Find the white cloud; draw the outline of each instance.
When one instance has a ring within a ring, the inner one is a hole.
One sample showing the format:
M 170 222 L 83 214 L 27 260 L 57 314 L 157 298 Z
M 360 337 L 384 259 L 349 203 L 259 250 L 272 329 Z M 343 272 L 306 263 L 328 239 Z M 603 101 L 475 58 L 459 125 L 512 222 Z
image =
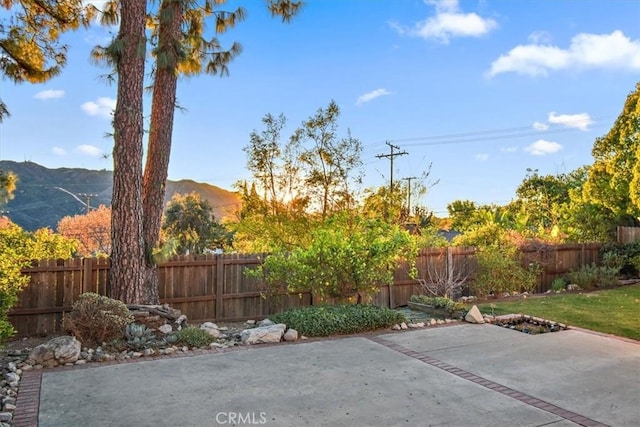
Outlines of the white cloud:
M 547 76 L 550 72 L 570 68 L 610 68 L 636 71 L 640 69 L 640 40 L 632 40 L 619 30 L 615 30 L 610 34 L 596 34 L 582 33 L 573 37 L 569 47 L 565 49 L 547 44 L 536 43 L 516 46 L 493 62 L 487 74 L 491 78 L 501 73 L 512 72 L 532 76 Z
M 417 22 L 411 27 L 407 27 L 394 22 L 388 24 L 400 34 L 427 39 L 434 39 L 440 41 L 441 43 L 448 44 L 451 38 L 460 37 L 479 37 L 487 34 L 498 26 L 497 22 L 490 18 L 485 18 L 475 13 L 465 13 L 460 10 L 457 0 L 425 0 L 426 4 L 435 6 L 436 14 L 422 21 Z
M 484 153 L 480 153 L 475 155 L 476 160 L 483 162 L 488 160 L 489 156 L 488 154 Z
M 554 112 L 550 112 L 548 118 L 549 123 L 562 125 L 567 127 L 579 129 L 583 131 L 587 131 L 590 125 L 594 123 L 593 121 L 587 113 L 574 114 L 570 115 L 566 114 L 559 115 Z
M 544 31 L 535 31 L 528 36 L 528 40 L 532 42 L 534 44 L 542 44 L 540 43 L 548 44 L 551 42 L 552 38 L 550 34 L 548 32 Z
M 517 147 L 503 147 L 499 149 L 501 150 L 500 151 L 504 153 L 512 153 L 517 151 Z
M 356 101 L 356 105 L 359 106 L 363 104 L 381 96 L 391 95 L 393 93 L 383 88 L 380 88 L 364 94 L 358 97 Z
M 57 90 L 49 89 L 47 90 L 41 91 L 35 94 L 33 98 L 43 100 L 55 99 L 64 97 L 65 93 L 64 90 Z
M 103 153 L 101 149 L 97 147 L 91 145 L 85 144 L 81 145 L 80 145 L 75 148 L 75 152 L 81 154 L 93 157 L 97 157 L 102 155 Z
M 116 106 L 116 100 L 111 98 L 105 97 L 101 97 L 94 101 L 90 101 L 86 102 L 81 105 L 81 109 L 87 114 L 91 116 L 98 116 L 107 118 L 111 118 L 112 113 Z
M 534 122 L 532 126 L 536 130 L 544 131 L 549 129 L 549 125 L 545 123 L 542 123 L 537 121 L 535 122 Z
M 547 154 L 552 154 L 562 149 L 562 145 L 556 142 L 540 139 L 536 141 L 523 149 L 533 155 L 539 156 L 543 156 Z
M 58 156 L 64 156 L 66 155 L 66 151 L 62 148 L 56 146 L 52 148 L 52 153 Z

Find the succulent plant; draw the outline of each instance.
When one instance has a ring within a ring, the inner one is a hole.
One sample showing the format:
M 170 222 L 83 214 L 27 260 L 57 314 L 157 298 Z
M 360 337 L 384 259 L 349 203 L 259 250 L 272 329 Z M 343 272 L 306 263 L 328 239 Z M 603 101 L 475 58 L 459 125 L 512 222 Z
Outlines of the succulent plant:
M 151 329 L 149 329 L 146 325 L 140 324 L 132 323 L 125 326 L 125 335 L 127 342 L 128 346 L 134 349 L 138 349 L 147 348 L 153 345 L 155 337 Z

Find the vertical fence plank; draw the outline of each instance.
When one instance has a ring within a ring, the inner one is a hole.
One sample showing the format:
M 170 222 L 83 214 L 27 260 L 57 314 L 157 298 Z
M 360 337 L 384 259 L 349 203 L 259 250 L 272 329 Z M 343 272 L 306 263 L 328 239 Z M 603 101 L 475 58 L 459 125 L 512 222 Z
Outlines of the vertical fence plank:
M 224 260 L 227 255 L 225 254 L 216 254 L 216 278 L 215 287 L 216 291 L 215 295 L 216 299 L 215 320 L 220 321 L 224 319 L 224 299 L 225 285 L 224 281 L 225 277 L 224 270 Z

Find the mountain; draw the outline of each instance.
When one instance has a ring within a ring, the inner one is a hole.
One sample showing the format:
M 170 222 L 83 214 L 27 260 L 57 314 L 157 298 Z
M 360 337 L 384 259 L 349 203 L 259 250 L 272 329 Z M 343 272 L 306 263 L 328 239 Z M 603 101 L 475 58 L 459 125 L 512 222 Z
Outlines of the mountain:
M 33 162 L 0 161 L 0 171 L 12 171 L 18 178 L 14 198 L 0 208 L 11 220 L 26 230 L 31 231 L 44 227 L 56 229 L 58 221 L 65 216 L 85 213 L 88 205 L 95 208 L 100 205 L 111 206 L 112 184 L 112 171 L 69 168 L 49 169 Z M 237 194 L 215 186 L 190 180 L 168 181 L 165 199 L 165 205 L 175 193 L 184 194 L 194 192 L 198 193 L 212 205 L 216 219 L 221 219 L 229 215 L 240 206 L 240 199 Z

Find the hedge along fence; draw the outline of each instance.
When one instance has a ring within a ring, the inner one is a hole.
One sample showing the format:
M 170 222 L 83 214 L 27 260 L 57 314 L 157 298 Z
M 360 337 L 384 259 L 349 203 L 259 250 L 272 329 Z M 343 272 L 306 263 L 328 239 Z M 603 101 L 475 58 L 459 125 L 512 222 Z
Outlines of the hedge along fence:
M 324 302 L 339 302 L 334 300 L 319 301 L 309 292 L 281 295 L 266 300 L 262 295 L 263 289 L 259 281 L 244 274 L 245 269 L 254 268 L 263 261 L 265 254 L 219 254 L 176 257 L 159 265 L 159 292 L 161 303 L 166 303 L 186 314 L 191 322 L 215 321 L 220 322 L 263 318 L 273 313 L 294 307 L 307 306 Z M 105 258 L 86 258 L 67 260 L 40 260 L 22 272 L 30 277 L 29 285 L 20 293 L 18 304 L 9 314 L 9 318 L 21 337 L 62 333 L 62 314 L 68 312 L 79 295 L 86 292 L 94 292 L 104 295 L 108 293 L 108 280 L 109 260 Z M 544 269 L 538 277 L 537 292 L 543 292 L 550 288 L 553 279 L 581 266 L 599 261 L 599 244 L 567 245 L 526 249 L 521 252 L 521 261 L 525 266 L 532 262 L 540 264 Z M 447 271 L 473 270 L 476 248 L 450 247 L 423 250 L 419 253 L 416 264 L 419 279 L 428 277 L 427 268 L 439 265 Z M 395 270 L 393 286 L 381 285 L 380 291 L 371 302 L 379 306 L 395 308 L 406 305 L 411 295 L 422 292 L 419 281 L 411 278 L 409 265 L 405 264 Z

